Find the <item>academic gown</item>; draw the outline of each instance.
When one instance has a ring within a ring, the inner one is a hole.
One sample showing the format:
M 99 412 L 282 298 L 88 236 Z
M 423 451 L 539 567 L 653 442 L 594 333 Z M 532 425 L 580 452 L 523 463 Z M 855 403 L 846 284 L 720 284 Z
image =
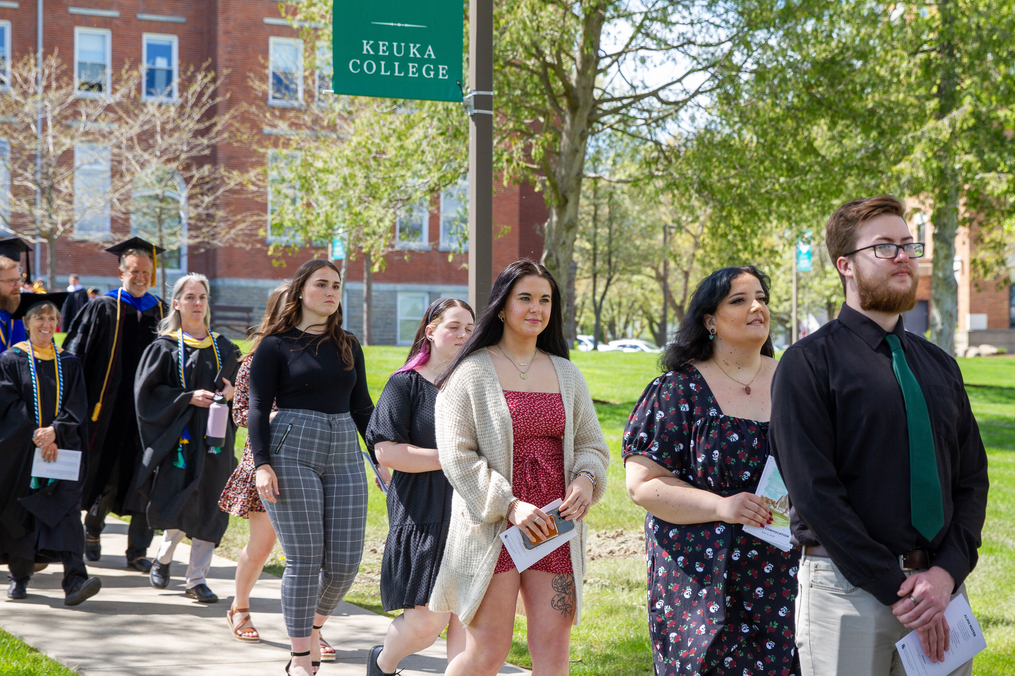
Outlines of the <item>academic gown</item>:
M 32 438 L 37 427 L 33 402 L 34 395 L 26 343 L 21 343 L 0 355 L 0 563 L 8 563 L 11 554 L 17 554 L 20 558 L 45 562 L 59 561 L 59 552 L 70 552 L 83 556 L 84 539 L 79 516 L 83 482 L 80 474 L 77 481 L 38 479 L 40 488 L 33 489 L 31 471 L 35 450 Z M 84 448 L 83 432 L 87 404 L 80 360 L 64 352 L 60 357 L 63 385 L 63 401 L 59 414 L 54 418 L 56 402 L 56 373 L 53 360 L 35 359 L 42 404 L 42 427 L 54 426 L 58 449 L 80 450 Z
M 64 332 L 68 331 L 72 322 L 83 306 L 89 302 L 88 294 L 86 289 L 81 288 L 70 293 L 65 300 L 61 309 L 62 325 Z
M 124 516 L 130 511 L 125 505 L 131 491 L 131 485 L 140 461 L 142 449 L 137 427 L 134 400 L 134 380 L 143 352 L 156 339 L 158 322 L 164 317 L 165 307 L 160 299 L 153 307 L 139 313 L 128 301 L 105 295 L 85 304 L 72 321 L 63 344 L 66 350 L 80 358 L 84 366 L 84 378 L 87 390 L 88 448 L 88 471 L 84 484 L 83 505 L 86 510 L 101 496 L 107 486 L 116 486 L 116 498 L 110 511 Z M 130 296 L 124 290 L 122 296 Z
M 138 489 L 135 497 L 143 498 L 151 528 L 183 530 L 187 536 L 218 544 L 228 525 L 228 515 L 219 509 L 218 503 L 222 490 L 237 464 L 234 453 L 235 427 L 230 413 L 225 442 L 218 453 L 212 453 L 204 441 L 209 409 L 193 406 L 190 402 L 193 392 L 199 389 L 215 391 L 221 387 L 221 377 L 233 382 L 239 366 L 239 351 L 235 344 L 221 336 L 216 336 L 222 363 L 218 369 L 214 350 L 211 346 L 201 349 L 184 346 L 186 386 L 181 385 L 178 362 L 178 340 L 172 334 L 159 336 L 145 351 L 135 379 L 137 419 L 144 451 L 135 485 Z M 181 444 L 185 429 L 190 441 Z
M 22 320 L 12 320 L 10 313 L 5 310 L 0 310 L 0 352 L 5 351 L 17 343 L 25 340 L 27 338 Z

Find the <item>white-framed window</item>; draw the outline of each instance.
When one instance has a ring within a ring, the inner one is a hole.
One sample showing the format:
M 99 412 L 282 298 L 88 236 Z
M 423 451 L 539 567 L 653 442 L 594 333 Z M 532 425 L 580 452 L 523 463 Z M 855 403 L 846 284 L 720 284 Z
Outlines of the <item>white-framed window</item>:
M 428 248 L 429 220 L 429 211 L 424 203 L 418 204 L 401 210 L 396 217 L 395 247 L 399 249 L 423 249 Z
M 10 83 L 11 39 L 11 21 L 0 21 L 0 91 L 8 90 Z
M 267 244 L 291 244 L 298 243 L 298 238 L 291 229 L 278 222 L 276 216 L 281 212 L 286 216 L 291 216 L 299 206 L 299 188 L 291 179 L 292 166 L 300 160 L 300 154 L 295 151 L 270 150 L 268 156 L 267 232 Z
M 142 98 L 151 101 L 175 101 L 178 97 L 178 37 L 174 35 L 168 35 L 144 33 L 142 37 L 143 41 L 143 60 L 145 64 L 145 74 Z
M 0 139 L 0 233 L 7 234 L 12 234 L 13 232 L 9 225 L 10 221 L 10 197 L 11 185 L 10 162 L 10 144 L 8 140 L 4 139 Z
M 467 176 L 456 185 L 441 192 L 440 211 L 440 239 L 439 248 L 443 251 L 454 251 L 463 252 L 468 251 L 468 200 L 469 188 Z
M 315 71 L 315 95 L 318 103 L 323 104 L 332 93 L 333 79 L 333 55 L 331 43 L 321 42 L 317 44 Z
M 397 293 L 397 323 L 398 327 L 397 338 L 397 345 L 411 345 L 419 325 L 429 305 L 428 293 Z
M 111 164 L 109 147 L 92 144 L 75 145 L 74 156 L 74 192 L 75 236 L 85 238 L 100 238 L 110 233 L 110 210 L 109 195 L 111 187 Z
M 270 78 L 269 105 L 296 106 L 303 104 L 303 45 L 302 40 L 289 38 L 269 37 L 269 64 Z
M 111 88 L 111 31 L 107 29 L 75 27 L 75 84 L 78 96 L 96 98 L 108 96 Z

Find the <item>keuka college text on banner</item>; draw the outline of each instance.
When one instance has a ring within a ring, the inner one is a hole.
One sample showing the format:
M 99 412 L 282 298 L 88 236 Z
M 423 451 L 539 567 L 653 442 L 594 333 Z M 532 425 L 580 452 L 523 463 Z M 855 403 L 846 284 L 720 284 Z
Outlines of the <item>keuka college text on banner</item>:
M 462 80 L 464 16 L 462 0 L 380 0 L 365 3 L 335 0 L 333 12 L 333 91 L 338 94 L 378 97 L 446 101 L 459 101 L 463 98 L 458 83 Z

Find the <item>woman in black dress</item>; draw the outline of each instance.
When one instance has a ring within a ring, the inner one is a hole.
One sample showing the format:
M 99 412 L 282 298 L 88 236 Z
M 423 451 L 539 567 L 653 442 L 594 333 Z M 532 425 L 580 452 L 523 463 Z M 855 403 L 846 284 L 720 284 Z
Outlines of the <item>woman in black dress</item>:
M 449 661 L 464 648 L 464 628 L 453 613 L 433 613 L 426 607 L 439 569 L 448 532 L 453 489 L 442 472 L 436 449 L 434 409 L 438 389 L 432 384 L 472 333 L 475 317 L 470 305 L 458 299 L 442 298 L 433 302 L 423 317 L 405 365 L 391 376 L 378 402 L 367 431 L 368 444 L 373 445 L 379 463 L 394 470 L 387 499 L 389 531 L 382 561 L 381 590 L 382 604 L 386 611 L 404 609 L 404 613 L 391 623 L 383 645 L 372 648 L 368 657 L 368 675 L 393 674 L 400 660 L 430 646 L 447 626 L 447 653 Z
M 790 676 L 799 672 L 794 642 L 793 617 L 799 551 L 783 551 L 744 532 L 743 525 L 761 527 L 772 522 L 771 511 L 755 491 L 769 454 L 770 382 L 776 366 L 769 334 L 768 278 L 754 267 L 718 269 L 697 288 L 675 342 L 668 349 L 663 360 L 667 372 L 650 383 L 630 416 L 623 442 L 628 491 L 635 503 L 647 509 L 646 533 L 649 585 L 649 625 L 657 676 L 723 675 Z

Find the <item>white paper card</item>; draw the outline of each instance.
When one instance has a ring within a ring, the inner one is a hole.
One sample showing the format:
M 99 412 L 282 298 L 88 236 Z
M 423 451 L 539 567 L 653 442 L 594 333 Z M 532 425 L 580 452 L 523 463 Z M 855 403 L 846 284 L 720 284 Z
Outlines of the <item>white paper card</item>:
M 966 598 L 960 594 L 953 598 L 945 612 L 945 618 L 950 630 L 950 649 L 945 653 L 944 662 L 933 663 L 924 653 L 917 631 L 912 632 L 895 644 L 906 672 L 907 676 L 946 676 L 966 663 L 986 648 L 986 641 Z
M 57 458 L 54 462 L 46 462 L 42 456 L 42 449 L 36 447 L 33 461 L 32 472 L 32 477 L 73 481 L 77 481 L 79 476 L 81 457 L 81 451 L 58 449 Z
M 531 549 L 525 547 L 523 541 L 524 536 L 518 526 L 512 526 L 500 534 L 501 539 L 518 571 L 522 572 L 561 546 L 577 536 L 581 524 L 576 523 L 574 528 L 566 533 L 557 536 Z M 555 509 L 561 505 L 562 500 L 558 499 L 541 508 L 545 512 Z
M 790 551 L 792 547 L 790 540 L 789 502 L 788 493 L 773 456 L 769 456 L 763 469 L 756 494 L 762 497 L 772 511 L 773 523 L 761 528 L 750 526 L 744 526 L 743 530 L 766 542 L 771 544 L 786 552 Z
M 381 490 L 384 495 L 387 495 L 388 491 L 387 485 L 385 484 L 377 467 L 367 452 L 361 450 L 361 451 L 376 477 L 377 481 L 380 486 Z

